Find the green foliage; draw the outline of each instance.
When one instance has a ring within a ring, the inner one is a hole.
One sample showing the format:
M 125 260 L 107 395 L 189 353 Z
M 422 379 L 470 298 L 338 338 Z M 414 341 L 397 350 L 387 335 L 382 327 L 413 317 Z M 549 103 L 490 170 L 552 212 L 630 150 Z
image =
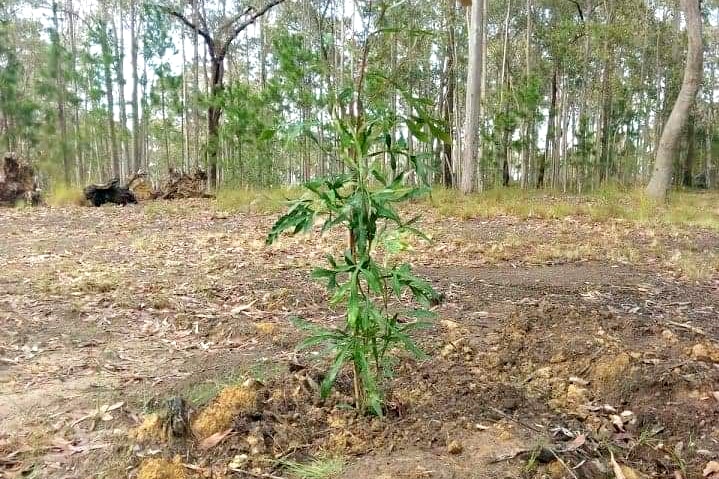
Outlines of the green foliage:
M 404 348 L 419 357 L 424 356 L 409 336 L 411 331 L 426 324 L 420 320 L 431 317 L 428 307 L 438 296 L 430 284 L 413 275 L 408 264 L 379 265 L 374 254 L 377 242 L 392 232 L 408 232 L 425 237 L 416 227 L 418 218 L 403 220 L 397 209 L 397 204 L 426 194 L 428 187 L 412 185 L 407 178 L 409 173 L 416 175 L 422 185 L 426 185 L 428 176 L 427 159 L 411 153 L 404 139 L 395 140 L 393 131 L 406 129 L 420 141 L 428 141 L 439 133 L 439 124 L 429 118 L 421 102 L 415 102 L 414 115 L 403 118 L 382 113 L 366 118 L 334 118 L 332 125 L 340 147 L 339 155 L 346 168 L 346 173 L 313 180 L 303 184 L 308 193 L 293 202 L 287 213 L 279 218 L 268 235 L 267 244 L 274 243 L 285 230 L 293 234 L 311 230 L 317 217 L 324 219 L 321 232 L 340 227 L 349 232 L 349 246 L 342 257 L 327 256 L 329 267 L 314 269 L 313 278 L 325 281 L 331 294 L 330 304 L 342 304 L 347 309 L 344 327 L 332 329 L 297 320 L 296 324 L 311 334 L 300 346 L 304 348 L 325 345 L 334 357 L 321 387 L 322 396 L 327 396 L 347 362 L 353 365 L 355 401 L 358 408 L 382 415 L 382 381 L 391 370 L 390 353 L 397 347 Z M 400 309 L 396 304 L 401 304 L 407 292 L 420 307 Z

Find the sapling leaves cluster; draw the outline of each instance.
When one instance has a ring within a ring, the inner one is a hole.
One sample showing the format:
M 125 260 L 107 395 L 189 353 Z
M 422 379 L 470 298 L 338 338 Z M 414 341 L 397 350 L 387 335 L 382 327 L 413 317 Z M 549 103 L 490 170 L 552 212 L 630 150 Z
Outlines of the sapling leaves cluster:
M 431 143 L 435 138 L 450 141 L 445 125 L 430 114 L 431 103 L 404 90 L 378 70 L 369 67 L 370 49 L 379 36 L 393 28 L 388 22 L 387 12 L 399 5 L 369 0 L 362 14 L 364 29 L 359 66 L 351 85 L 327 97 L 327 104 L 331 121 L 327 127 L 337 146 L 331 154 L 344 164 L 343 173 L 305 182 L 306 195 L 292 203 L 287 213 L 279 218 L 268 235 L 267 242 L 274 243 L 284 231 L 293 234 L 312 230 L 318 217 L 324 219 L 321 233 L 340 227 L 348 232 L 348 246 L 341 257 L 327 256 L 328 266 L 313 270 L 312 277 L 325 282 L 331 295 L 330 304 L 345 308 L 345 322 L 341 328 L 328 328 L 299 320 L 296 324 L 310 333 L 300 348 L 325 346 L 333 358 L 321 386 L 322 395 L 327 396 L 346 365 L 352 366 L 355 402 L 357 409 L 383 415 L 383 383 L 393 365 L 392 351 L 400 347 L 420 357 L 422 353 L 410 336 L 412 330 L 423 326 L 431 316 L 430 307 L 438 296 L 430 284 L 414 275 L 408 264 L 393 264 L 385 258 L 381 265 L 377 260 L 377 245 L 397 234 L 411 234 L 427 238 L 417 227 L 418 217 L 404 219 L 397 208 L 398 204 L 421 196 L 428 192 L 432 154 L 416 154 L 409 146 L 406 135 L 411 135 L 418 142 Z M 401 113 L 380 103 L 372 103 L 373 93 L 391 88 L 405 99 L 406 110 Z M 403 310 L 401 305 L 409 302 L 413 306 Z
M 392 367 L 391 352 L 400 347 L 419 357 L 424 356 L 410 336 L 412 330 L 426 325 L 426 320 L 432 317 L 430 307 L 438 295 L 429 283 L 415 276 L 408 264 L 380 264 L 377 260 L 376 249 L 381 239 L 397 233 L 408 233 L 427 238 L 417 227 L 418 217 L 405 220 L 397 209 L 398 204 L 421 196 L 428 191 L 425 159 L 411 153 L 405 140 L 393 140 L 393 131 L 429 131 L 427 139 L 438 124 L 430 119 L 415 115 L 411 118 L 395 117 L 393 121 L 382 118 L 359 121 L 334 119 L 333 128 L 343 150 L 338 152 L 346 166 L 347 173 L 312 180 L 304 184 L 307 194 L 292 203 L 288 211 L 276 221 L 267 238 L 268 243 L 275 242 L 284 231 L 293 234 L 312 230 L 318 217 L 324 219 L 321 232 L 341 227 L 348 232 L 348 246 L 341 257 L 327 256 L 327 266 L 315 269 L 311 277 L 324 281 L 331 294 L 330 304 L 344 306 L 346 313 L 344 326 L 340 328 L 327 328 L 299 320 L 297 325 L 311 334 L 300 344 L 301 348 L 326 346 L 333 358 L 321 387 L 323 397 L 329 394 L 338 376 L 347 364 L 352 364 L 355 402 L 358 408 L 379 415 L 383 414 L 382 382 Z M 419 186 L 407 179 L 411 172 L 419 181 Z M 410 300 L 412 307 L 405 309 L 400 308 Z

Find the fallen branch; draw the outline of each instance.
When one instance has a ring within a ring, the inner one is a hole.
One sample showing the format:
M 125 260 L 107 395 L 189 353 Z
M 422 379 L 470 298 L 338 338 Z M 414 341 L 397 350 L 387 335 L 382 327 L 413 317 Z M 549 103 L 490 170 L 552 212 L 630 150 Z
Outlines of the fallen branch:
M 688 323 L 681 323 L 669 320 L 664 322 L 668 325 L 690 331 L 698 335 L 703 336 L 707 336 L 706 332 L 700 328 L 694 326 Z
M 513 422 L 514 422 L 525 428 L 537 433 L 544 435 L 546 435 L 546 432 L 539 429 L 531 425 L 525 423 L 519 420 L 514 418 L 502 411 L 494 407 L 490 407 L 490 410 Z

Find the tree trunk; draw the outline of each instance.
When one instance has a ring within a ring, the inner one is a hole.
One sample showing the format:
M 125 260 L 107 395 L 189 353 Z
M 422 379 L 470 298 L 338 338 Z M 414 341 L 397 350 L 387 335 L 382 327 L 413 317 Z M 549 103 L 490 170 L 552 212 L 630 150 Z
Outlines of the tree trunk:
M 137 0 L 132 0 L 130 6 L 130 24 L 131 46 L 132 81 L 133 85 L 131 102 L 133 115 L 132 120 L 133 150 L 130 166 L 131 173 L 135 173 L 140 169 L 142 152 L 142 138 L 140 128 L 140 121 L 139 88 L 138 43 L 138 35 L 137 22 L 139 14 L 137 8 Z
M 558 67 L 555 62 L 554 73 L 553 71 L 551 90 L 551 102 L 549 111 L 547 132 L 545 140 L 545 151 L 540 161 L 537 182 L 537 188 L 542 188 L 544 184 L 547 160 L 553 158 L 552 147 L 554 143 L 555 125 L 555 121 L 557 105 L 557 99 L 558 87 L 557 83 L 558 79 Z
M 464 132 L 465 142 L 462 159 L 461 191 L 466 194 L 476 190 L 482 191 L 482 173 L 480 169 L 477 181 L 474 177 L 481 164 L 481 158 L 478 135 L 480 115 L 481 92 L 482 60 L 483 47 L 482 42 L 483 6 L 485 0 L 473 0 L 471 8 L 471 13 L 469 43 L 469 63 L 467 75 L 467 85 L 465 119 Z
M 120 162 L 117 145 L 117 138 L 114 117 L 114 101 L 112 71 L 113 55 L 111 47 L 107 21 L 103 20 L 101 24 L 102 32 L 101 31 L 102 46 L 101 44 L 104 70 L 104 80 L 106 92 L 107 105 L 108 125 L 110 136 L 110 155 L 112 159 L 112 175 L 119 178 L 121 174 Z
M 69 159 L 67 140 L 67 128 L 65 102 L 65 92 L 66 94 L 64 71 L 63 69 L 64 57 L 60 43 L 59 6 L 57 0 L 52 3 L 53 15 L 53 29 L 52 40 L 55 51 L 56 68 L 54 73 L 56 77 L 57 99 L 58 125 L 60 133 L 60 149 L 63 166 L 64 180 L 66 185 L 71 185 L 71 167 Z
M 612 89 L 610 84 L 612 67 L 612 59 L 608 57 L 610 56 L 609 45 L 609 40 L 606 39 L 604 49 L 606 58 L 602 76 L 602 90 L 601 131 L 600 146 L 601 148 L 599 162 L 599 182 L 602 183 L 606 180 L 609 173 L 610 167 L 610 122 L 612 102 Z
M 521 184 L 522 189 L 526 189 L 529 184 L 529 179 L 531 148 L 532 143 L 531 126 L 533 121 L 532 117 L 534 112 L 528 112 L 523 122 L 525 122 L 524 137 L 522 144 Z M 532 0 L 527 0 L 526 7 L 526 27 L 525 50 L 526 72 L 526 84 L 528 90 L 531 79 L 531 48 L 532 14 Z
M 212 58 L 212 72 L 211 95 L 210 105 L 208 108 L 208 127 L 207 150 L 209 177 L 209 186 L 214 191 L 217 187 L 218 169 L 219 137 L 220 117 L 221 119 L 222 110 L 219 104 L 223 86 L 224 70 L 224 58 Z
M 683 166 L 683 186 L 689 188 L 693 187 L 693 174 L 696 152 L 696 138 L 695 119 L 693 115 L 691 115 L 688 120 L 687 132 L 686 136 L 687 144 L 687 151 Z
M 702 24 L 700 6 L 700 0 L 682 0 L 683 6 L 686 17 L 688 44 L 687 57 L 682 85 L 677 99 L 670 115 L 664 127 L 657 152 L 653 173 L 646 190 L 648 196 L 658 201 L 663 201 L 671 182 L 673 161 L 681 137 L 681 133 L 694 103 L 702 79 L 703 69 Z
M 74 132 L 73 130 L 74 142 L 74 150 L 76 158 L 76 165 L 77 181 L 82 184 L 85 178 L 84 153 L 80 143 L 81 138 L 80 127 L 80 102 L 76 101 L 74 107 L 73 112 Z M 69 13 L 68 18 L 69 35 L 71 44 L 72 66 L 72 70 L 76 71 L 76 63 L 78 59 L 77 42 L 75 27 L 74 9 L 72 0 L 66 1 L 66 9 Z M 79 89 L 80 91 L 79 83 L 77 74 L 72 76 L 73 92 L 76 98 L 80 98 Z
M 454 29 L 454 5 L 449 5 L 451 10 L 447 50 L 446 89 L 443 108 L 444 119 L 450 130 L 450 138 L 454 136 L 451 133 L 453 131 L 455 86 L 456 80 L 455 74 L 454 47 L 455 38 Z M 441 142 L 443 146 L 442 153 L 442 161 L 443 183 L 446 188 L 451 188 L 455 186 L 453 164 L 453 148 L 452 141 Z
M 504 24 L 504 33 L 502 53 L 502 61 L 500 79 L 499 85 L 500 91 L 499 111 L 504 113 L 506 118 L 508 118 L 509 108 L 509 103 L 505 105 L 504 101 L 505 97 L 505 86 L 509 93 L 509 75 L 507 61 L 508 56 L 509 34 L 509 27 L 511 8 L 511 0 L 507 1 L 507 11 Z M 506 188 L 509 184 L 509 157 L 510 159 L 509 149 L 510 131 L 507 124 L 504 124 L 502 133 L 500 149 L 501 147 L 502 179 L 502 185 Z M 486 77 L 486 72 L 482 77 Z M 484 38 L 486 41 L 486 34 Z
M 119 19 L 119 28 L 115 23 L 114 14 L 112 22 L 114 34 L 115 48 L 115 61 L 116 77 L 118 88 L 118 102 L 120 118 L 120 145 L 121 167 L 122 171 L 130 169 L 129 159 L 130 153 L 129 137 L 126 133 L 127 127 L 127 117 L 125 95 L 124 56 L 124 14 L 122 10 L 122 3 L 118 1 Z

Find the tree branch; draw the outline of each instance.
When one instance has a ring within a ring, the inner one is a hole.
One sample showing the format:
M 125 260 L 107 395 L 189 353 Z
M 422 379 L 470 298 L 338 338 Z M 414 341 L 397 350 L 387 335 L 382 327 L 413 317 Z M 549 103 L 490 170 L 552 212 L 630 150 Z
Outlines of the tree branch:
M 254 23 L 257 19 L 267 13 L 272 8 L 286 0 L 271 0 L 258 10 L 251 11 L 248 7 L 245 11 L 239 18 L 247 14 L 251 14 L 248 18 L 236 26 L 224 42 L 220 51 L 220 55 L 224 56 L 232 41 L 244 30 L 250 25 Z
M 208 47 L 211 57 L 215 56 L 214 42 L 210 34 L 206 29 L 201 28 L 196 24 L 189 20 L 186 16 L 179 12 L 168 7 L 161 7 L 162 10 L 169 15 L 174 17 L 180 20 L 186 26 L 194 31 L 198 34 L 203 37 Z
M 255 10 L 253 6 L 247 6 L 243 11 L 243 12 L 238 14 L 232 18 L 225 21 L 220 27 L 220 31 L 225 32 L 229 30 L 234 24 L 253 12 Z
M 583 24 L 585 21 L 583 11 L 579 1 L 575 0 L 568 0 L 571 2 L 575 4 L 577 8 L 580 19 L 582 22 Z

